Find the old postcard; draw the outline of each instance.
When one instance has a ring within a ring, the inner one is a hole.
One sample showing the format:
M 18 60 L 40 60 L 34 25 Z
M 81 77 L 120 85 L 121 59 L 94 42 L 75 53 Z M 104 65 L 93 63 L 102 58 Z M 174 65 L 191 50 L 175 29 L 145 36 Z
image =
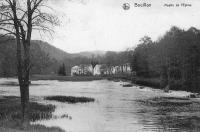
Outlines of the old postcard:
M 0 0 L 0 132 L 121 132 L 200 132 L 200 97 L 200 0 Z

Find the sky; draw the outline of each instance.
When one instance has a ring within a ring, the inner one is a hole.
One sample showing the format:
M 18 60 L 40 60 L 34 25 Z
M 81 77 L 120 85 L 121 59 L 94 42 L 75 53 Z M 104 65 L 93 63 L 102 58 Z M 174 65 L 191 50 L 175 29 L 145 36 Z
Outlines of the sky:
M 165 33 L 172 26 L 177 26 L 184 29 L 187 29 L 192 26 L 196 27 L 200 29 L 200 0 L 51 0 L 50 4 L 54 9 L 61 21 L 61 25 L 54 28 L 55 32 L 52 36 L 45 36 L 41 38 L 37 38 L 40 36 L 35 35 L 33 39 L 41 39 L 48 42 L 53 45 L 67 52 L 74 53 L 84 51 L 92 51 L 96 50 L 111 51 L 118 51 L 125 50 L 128 48 L 136 46 L 141 38 L 146 35 L 151 37 L 155 41 Z M 191 7 L 167 7 L 163 4 L 182 4 L 180 3 L 191 4 Z M 134 4 L 136 3 L 140 4 L 147 3 L 151 4 L 151 7 L 135 7 Z M 130 3 L 130 10 L 124 10 L 121 6 L 125 3 Z

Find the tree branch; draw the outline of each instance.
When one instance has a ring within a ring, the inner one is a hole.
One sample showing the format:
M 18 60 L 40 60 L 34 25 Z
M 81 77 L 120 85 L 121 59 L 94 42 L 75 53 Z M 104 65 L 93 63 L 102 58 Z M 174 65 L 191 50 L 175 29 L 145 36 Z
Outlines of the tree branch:
M 1 38 L 5 38 L 3 37 L 13 35 L 12 33 L 5 33 L 7 34 L 0 35 Z
M 1 30 L 5 31 L 14 35 L 16 35 L 16 33 L 9 30 L 5 28 L 1 27 L 0 26 L 0 30 Z
M 0 12 L 0 15 L 4 16 L 5 18 L 6 16 L 6 20 L 8 18 L 12 20 L 13 20 L 13 18 L 11 14 L 9 13 L 11 12 Z M 8 14 L 9 14 L 9 15 L 8 16 Z
M 12 23 L 7 23 L 9 22 L 3 23 L 0 22 L 0 25 L 10 25 L 14 26 L 14 24 Z
M 43 0 L 35 0 L 34 5 L 31 11 L 32 15 L 35 10 L 36 8 L 37 10 L 37 7 L 41 4 Z

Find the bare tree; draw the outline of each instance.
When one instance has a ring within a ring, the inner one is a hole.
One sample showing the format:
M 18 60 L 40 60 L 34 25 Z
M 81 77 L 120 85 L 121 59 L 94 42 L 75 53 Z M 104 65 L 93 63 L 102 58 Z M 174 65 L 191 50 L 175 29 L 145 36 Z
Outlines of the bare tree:
M 18 79 L 20 87 L 21 100 L 23 120 L 23 123 L 28 120 L 29 98 L 29 86 L 30 80 L 29 76 L 31 67 L 30 52 L 32 33 L 33 30 L 37 30 L 50 33 L 54 31 L 52 29 L 50 26 L 59 24 L 57 17 L 48 11 L 46 10 L 50 8 L 51 7 L 46 6 L 46 0 L 0 0 L 0 28 L 2 35 L 3 33 L 2 37 L 8 35 L 10 36 L 14 36 L 17 46 L 17 69 Z

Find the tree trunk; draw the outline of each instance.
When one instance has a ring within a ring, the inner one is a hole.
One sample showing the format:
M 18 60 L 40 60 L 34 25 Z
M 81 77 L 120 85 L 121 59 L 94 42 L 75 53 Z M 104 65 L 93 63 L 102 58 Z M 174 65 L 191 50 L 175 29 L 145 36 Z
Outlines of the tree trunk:
M 22 125 L 26 127 L 29 123 L 29 115 L 28 117 L 29 113 L 28 114 L 29 110 L 29 71 L 27 66 L 28 66 L 29 61 L 26 61 L 26 59 L 22 62 L 24 62 L 23 65 L 24 66 L 19 67 L 18 71 L 20 71 L 19 75 L 18 73 L 18 77 L 20 88 L 21 99 L 22 113 Z
M 167 68 L 166 66 L 162 66 L 161 69 L 161 76 L 160 77 L 161 81 L 160 85 L 161 89 L 166 87 L 168 84 L 168 75 L 167 71 L 168 73 Z
M 21 42 L 23 41 L 17 40 L 17 53 L 18 71 L 18 79 L 20 87 L 21 100 L 22 112 L 22 125 L 23 127 L 27 127 L 29 124 L 29 85 L 30 81 L 29 83 L 30 64 L 30 47 L 28 43 L 27 42 Z M 23 47 L 24 51 L 22 52 L 22 46 L 21 48 L 22 43 L 23 43 Z M 22 53 L 23 53 L 24 54 L 22 58 Z
M 28 40 L 24 41 L 23 40 L 24 56 L 23 73 L 23 80 L 21 85 L 20 83 L 20 87 L 22 91 L 21 98 L 22 107 L 23 119 L 23 125 L 27 126 L 29 123 L 29 86 L 30 80 L 29 76 L 30 72 L 30 41 L 26 41 Z
M 29 123 L 29 84 L 26 84 L 26 82 L 22 82 L 24 83 L 20 84 L 21 100 L 22 112 L 22 124 L 25 128 Z

